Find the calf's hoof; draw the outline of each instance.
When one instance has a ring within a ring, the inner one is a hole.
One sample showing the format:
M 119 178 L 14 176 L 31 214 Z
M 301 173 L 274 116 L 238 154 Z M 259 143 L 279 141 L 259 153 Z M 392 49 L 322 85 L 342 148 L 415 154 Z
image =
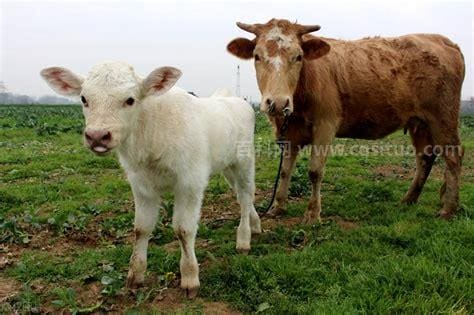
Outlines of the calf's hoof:
M 189 299 L 195 299 L 197 297 L 199 289 L 199 287 L 195 288 L 191 289 L 192 288 L 185 289 L 186 297 Z
M 258 218 L 256 219 L 251 220 L 251 225 L 250 223 L 251 233 L 252 235 L 261 234 L 262 232 L 260 219 Z
M 181 289 L 183 289 L 185 293 L 187 298 L 192 299 L 193 299 L 197 296 L 199 289 L 200 285 L 199 278 L 197 277 L 182 277 L 181 280 Z
M 251 227 L 251 234 L 253 235 L 257 235 L 262 233 L 262 231 L 259 223 L 258 227 Z
M 323 222 L 322 221 L 320 215 L 321 214 L 311 211 L 306 211 L 306 212 L 302 221 L 303 224 L 309 225 L 319 223 Z
M 136 276 L 133 272 L 129 271 L 126 282 L 126 287 L 130 289 L 135 289 L 140 287 L 143 286 L 144 280 L 144 276 Z
M 237 252 L 244 255 L 248 255 L 249 251 L 250 251 L 250 247 L 241 247 L 237 246 L 236 249 Z

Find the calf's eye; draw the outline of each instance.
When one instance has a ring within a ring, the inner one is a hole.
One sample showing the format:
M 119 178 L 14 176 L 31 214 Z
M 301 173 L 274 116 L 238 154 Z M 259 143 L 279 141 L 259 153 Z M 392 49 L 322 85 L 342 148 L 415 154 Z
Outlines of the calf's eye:
M 125 103 L 130 106 L 132 106 L 133 105 L 135 100 L 134 99 L 130 97 L 130 98 L 127 99 Z
M 86 108 L 88 106 L 86 98 L 83 96 L 81 96 L 81 101 Z
M 260 57 L 257 53 L 254 57 L 255 61 L 260 61 Z
M 302 61 L 302 55 L 297 55 L 299 56 L 296 56 L 295 60 L 298 62 Z

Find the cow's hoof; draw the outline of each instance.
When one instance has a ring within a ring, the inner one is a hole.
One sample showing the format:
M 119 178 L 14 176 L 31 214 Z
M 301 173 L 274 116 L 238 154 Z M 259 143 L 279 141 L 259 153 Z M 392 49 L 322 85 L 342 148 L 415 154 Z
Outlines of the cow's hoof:
M 195 287 L 197 288 L 187 288 L 183 289 L 185 290 L 186 297 L 189 299 L 195 299 L 197 297 L 199 289 L 199 287 Z
M 315 212 L 307 211 L 304 216 L 302 223 L 306 225 L 310 225 L 319 223 L 323 222 L 322 221 L 320 216 L 321 215 Z
M 414 197 L 410 195 L 406 195 L 401 201 L 401 203 L 411 205 L 411 204 L 415 204 L 417 202 L 417 198 Z
M 455 213 L 453 212 L 455 211 L 445 209 L 441 209 L 438 214 L 440 218 L 447 220 L 448 220 L 452 219 Z
M 282 207 L 278 206 L 274 204 L 270 209 L 265 215 L 269 217 L 274 218 L 278 216 L 283 215 L 286 211 L 286 209 Z
M 136 289 L 142 286 L 143 286 L 144 281 L 144 277 L 143 276 L 139 277 L 134 274 L 131 272 L 129 272 L 126 282 L 126 287 L 130 289 Z

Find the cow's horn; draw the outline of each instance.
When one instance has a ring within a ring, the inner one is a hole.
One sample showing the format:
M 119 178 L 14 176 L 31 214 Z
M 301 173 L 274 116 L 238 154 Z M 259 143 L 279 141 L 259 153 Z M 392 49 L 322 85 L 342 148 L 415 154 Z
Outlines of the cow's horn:
M 247 24 L 239 22 L 237 22 L 236 25 L 243 30 L 254 34 L 257 35 L 258 35 L 258 29 L 260 25 L 258 24 Z
M 318 25 L 299 25 L 299 34 L 301 35 L 313 32 L 320 30 L 321 27 Z

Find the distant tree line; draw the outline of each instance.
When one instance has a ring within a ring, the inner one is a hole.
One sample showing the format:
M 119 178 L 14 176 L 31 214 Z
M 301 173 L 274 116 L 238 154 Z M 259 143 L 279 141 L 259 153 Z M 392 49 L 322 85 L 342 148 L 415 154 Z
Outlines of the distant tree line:
M 66 104 L 76 104 L 79 102 L 75 102 L 67 98 L 58 96 L 48 95 L 42 96 L 37 98 L 26 95 L 16 94 L 9 92 L 0 92 L 0 105 L 17 104 L 49 104 L 53 105 Z
M 31 96 L 12 93 L 1 89 L 2 86 L 0 84 L 0 105 L 31 104 L 46 104 L 51 105 L 74 104 L 78 104 L 78 101 L 74 101 L 68 98 L 51 95 L 45 95 L 37 98 Z M 461 100 L 461 114 L 466 115 L 474 115 L 474 97 L 471 97 L 470 100 Z M 255 109 L 259 109 L 259 103 L 255 102 L 250 102 Z M 195 95 L 194 93 L 190 92 L 191 94 Z
M 470 100 L 465 100 L 461 101 L 461 113 L 465 115 L 474 115 L 474 97 L 471 97 Z

